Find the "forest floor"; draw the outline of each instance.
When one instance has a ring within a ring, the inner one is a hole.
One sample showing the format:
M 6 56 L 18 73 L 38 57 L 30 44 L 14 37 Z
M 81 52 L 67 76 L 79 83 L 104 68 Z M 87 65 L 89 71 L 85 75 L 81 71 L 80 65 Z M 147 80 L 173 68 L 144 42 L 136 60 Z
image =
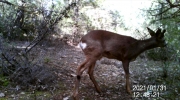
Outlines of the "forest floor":
M 154 98 L 148 97 L 139 97 L 140 95 L 139 93 L 143 94 L 148 91 L 146 90 L 142 92 L 138 92 L 135 87 L 139 86 L 139 90 L 142 86 L 147 89 L 148 85 L 163 85 L 161 81 L 163 80 L 161 77 L 162 71 L 160 67 L 163 64 L 159 61 L 148 60 L 146 57 L 140 58 L 139 56 L 136 60 L 130 63 L 130 78 L 132 89 L 134 89 L 132 95 L 130 95 L 126 92 L 125 85 L 125 74 L 121 62 L 116 60 L 104 58 L 99 61 L 97 61 L 96 66 L 94 71 L 94 75 L 102 91 L 101 95 L 96 92 L 94 86 L 85 70 L 85 72 L 83 73 L 80 85 L 79 94 L 80 100 L 163 100 L 163 97 L 161 97 L 161 94 L 165 94 L 166 90 L 158 91 L 161 92 L 153 97 Z M 6 96 L 0 98 L 0 100 L 72 100 L 71 96 L 74 88 L 76 72 L 77 67 L 86 59 L 81 49 L 76 46 L 71 46 L 61 41 L 54 41 L 54 43 L 45 42 L 32 49 L 31 54 L 34 59 L 34 63 L 37 63 L 41 66 L 45 65 L 52 68 L 54 68 L 57 70 L 51 70 L 58 76 L 56 85 L 57 87 L 50 91 L 46 90 L 42 91 L 33 91 L 29 90 L 17 89 L 17 86 L 9 86 L 4 88 L 0 90 L 0 93 L 2 93 Z M 20 43 L 21 47 L 24 44 Z M 155 82 L 160 81 L 160 84 Z

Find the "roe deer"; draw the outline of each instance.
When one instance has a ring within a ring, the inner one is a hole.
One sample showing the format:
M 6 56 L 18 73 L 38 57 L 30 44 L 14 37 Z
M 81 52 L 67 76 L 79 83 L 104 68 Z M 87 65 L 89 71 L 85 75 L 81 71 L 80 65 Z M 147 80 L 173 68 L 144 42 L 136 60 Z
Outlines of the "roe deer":
M 77 69 L 77 74 L 74 92 L 73 93 L 73 97 L 74 99 L 78 99 L 78 91 L 82 73 L 86 70 L 84 69 L 88 69 L 88 72 L 89 76 L 93 83 L 95 87 L 97 92 L 100 93 L 101 91 L 93 75 L 93 72 L 96 61 L 102 58 L 102 57 L 106 57 L 112 59 L 116 59 L 122 62 L 125 73 L 126 83 L 126 88 L 127 92 L 131 94 L 129 78 L 129 65 L 130 61 L 135 60 L 138 55 L 144 51 L 147 50 L 158 47 L 165 47 L 166 45 L 164 38 L 164 32 L 165 34 L 166 30 L 161 31 L 161 30 L 159 27 L 156 32 L 147 27 L 147 29 L 151 36 L 151 38 L 143 40 L 138 40 L 133 38 L 129 36 L 120 35 L 115 33 L 103 30 L 94 30 L 89 32 L 89 33 L 82 37 L 80 44 L 79 44 L 86 57 L 86 59 Z

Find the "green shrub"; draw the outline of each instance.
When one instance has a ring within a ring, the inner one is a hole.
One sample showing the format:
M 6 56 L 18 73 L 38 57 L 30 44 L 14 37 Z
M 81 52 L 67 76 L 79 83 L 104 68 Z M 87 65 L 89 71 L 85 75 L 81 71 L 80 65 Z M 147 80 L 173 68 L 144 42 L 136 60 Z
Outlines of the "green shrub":
M 8 86 L 9 85 L 9 81 L 7 77 L 1 75 L 0 80 L 0 86 Z
M 175 60 L 176 60 L 177 56 L 176 58 L 176 50 L 172 49 L 174 48 L 168 47 L 164 47 L 166 48 L 158 48 L 150 50 L 146 52 L 148 58 L 156 61 L 163 61 L 172 60 L 170 61 Z

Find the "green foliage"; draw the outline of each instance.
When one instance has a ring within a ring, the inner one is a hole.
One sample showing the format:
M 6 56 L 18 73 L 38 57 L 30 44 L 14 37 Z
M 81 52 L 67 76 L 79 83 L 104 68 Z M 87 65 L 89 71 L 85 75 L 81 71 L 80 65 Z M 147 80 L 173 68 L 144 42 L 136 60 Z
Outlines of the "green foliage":
M 180 49 L 180 45 L 179 47 L 180 41 L 180 32 L 179 34 L 180 30 L 179 22 L 180 20 L 179 11 L 178 9 L 180 6 L 178 6 L 178 1 L 170 0 L 171 4 L 169 4 L 166 0 L 159 0 L 156 2 L 157 1 L 153 2 L 153 3 L 152 7 L 148 10 L 149 15 L 151 19 L 151 24 L 155 25 L 157 27 L 161 26 L 162 27 L 167 30 L 166 35 L 165 33 L 165 38 L 168 43 L 168 45 L 172 46 L 175 51 L 178 55 L 180 55 L 179 51 Z M 168 6 L 172 4 L 172 5 L 176 6 L 174 7 Z
M 13 0 L 8 3 L 11 3 L 13 5 L 8 5 L 4 3 L 0 4 L 3 6 L 0 6 L 0 11 L 2 12 L 0 18 L 0 30 L 5 38 L 14 39 L 24 40 L 28 40 L 28 39 L 32 40 L 33 37 L 37 37 L 39 29 L 43 21 L 44 22 L 45 20 L 44 26 L 46 23 L 50 23 L 47 25 L 49 25 L 54 22 L 55 18 L 57 17 L 60 12 L 59 9 L 55 8 L 54 5 L 55 4 L 52 4 L 48 7 L 44 7 L 45 5 L 45 1 L 40 2 L 37 0 L 32 0 L 32 2 L 26 1 L 26 0 L 22 2 L 23 1 L 17 1 Z M 62 5 L 60 5 L 58 6 L 62 8 Z
M 180 72 L 179 74 L 179 66 L 180 68 L 179 64 L 178 66 L 177 63 L 170 63 L 168 64 L 172 67 L 168 69 L 168 77 L 164 80 L 166 81 L 162 81 L 167 85 L 168 89 L 168 92 L 165 94 L 163 94 L 163 97 L 167 99 L 169 98 L 170 99 L 174 99 L 172 100 L 178 99 L 178 96 L 180 92 L 180 85 L 179 84 L 180 80 L 179 76 Z
M 121 27 L 125 28 L 125 26 L 118 11 L 109 11 L 110 14 L 112 19 L 111 25 L 114 27 L 114 30 L 117 30 L 117 28 Z
M 0 75 L 0 86 L 8 86 L 10 82 L 9 81 L 7 77 Z
M 156 80 L 156 84 L 165 84 L 168 90 L 161 94 L 161 97 L 168 100 L 178 100 L 180 99 L 179 95 L 180 91 L 180 84 L 179 86 L 180 80 L 179 76 L 180 72 L 180 65 L 179 67 L 180 53 L 180 29 L 179 22 L 180 22 L 179 1 L 175 0 L 157 0 L 159 1 L 154 1 L 151 8 L 148 10 L 149 18 L 151 19 L 151 23 L 149 24 L 153 24 L 154 27 L 161 27 L 165 29 L 166 29 L 165 40 L 166 40 L 168 44 L 166 48 L 160 49 L 156 49 L 148 51 L 148 57 L 154 60 L 159 60 L 163 61 L 164 64 L 158 69 L 162 69 L 161 72 L 162 72 L 160 76 L 156 77 L 152 76 L 152 80 L 154 77 Z
M 180 51 L 179 53 L 180 47 L 180 33 L 180 27 L 179 25 L 180 17 L 177 17 L 180 15 L 175 16 L 173 15 L 179 14 L 178 9 L 177 11 L 178 5 L 176 9 L 176 7 L 170 7 L 168 2 L 164 0 L 157 0 L 159 1 L 154 1 L 151 8 L 148 11 L 149 15 L 151 19 L 151 23 L 149 24 L 153 24 L 156 27 L 163 27 L 165 30 L 166 28 L 165 39 L 168 44 L 167 51 L 166 55 L 170 55 L 166 57 L 170 58 L 169 57 L 174 59 L 175 60 L 180 58 Z M 161 50 L 157 49 L 156 48 L 157 56 L 158 60 L 161 56 L 157 54 L 160 54 Z M 173 4 L 171 5 L 176 5 L 178 4 L 177 1 L 169 1 Z M 153 49 L 150 53 L 151 58 L 155 59 L 155 58 L 151 56 Z M 163 55 L 163 52 L 162 53 Z M 174 56 L 175 55 L 177 56 Z
M 41 2 L 38 0 L 31 0 L 31 2 L 28 0 L 24 0 L 24 2 L 21 1 L 11 0 L 8 2 L 12 4 L 13 5 L 9 5 L 5 3 L 1 3 L 0 10 L 1 14 L 0 19 L 0 30 L 5 38 L 22 40 L 32 40 L 39 35 L 40 31 L 41 31 L 42 25 L 46 25 L 48 27 L 53 23 L 55 22 L 56 18 L 62 14 L 61 10 L 66 6 L 72 2 L 72 1 L 63 0 L 53 1 L 55 0 L 50 1 L 52 0 L 45 1 L 47 0 L 42 0 Z M 109 12 L 104 9 L 98 8 L 102 6 L 100 5 L 104 0 L 80 0 L 76 3 L 76 7 L 75 7 L 66 14 L 63 15 L 64 17 L 54 30 L 52 30 L 52 33 L 68 34 L 72 35 L 69 40 L 73 40 L 74 38 L 78 38 L 77 41 L 81 38 L 81 34 L 87 33 L 87 31 L 95 29 L 103 29 L 110 30 L 114 29 L 116 30 L 123 25 L 120 14 L 116 11 L 115 12 L 111 11 L 109 11 Z
M 179 69 L 180 65 L 176 62 L 168 61 L 164 61 L 166 62 L 160 63 L 158 65 L 154 63 L 152 63 L 151 62 L 150 67 L 148 63 L 149 68 L 148 69 L 149 71 L 153 71 L 152 72 L 148 77 L 148 79 L 147 84 L 151 84 L 162 85 L 166 86 L 166 90 L 162 91 L 157 91 L 161 93 L 160 97 L 163 99 L 168 100 L 179 100 L 180 87 L 179 82 L 180 84 L 180 79 L 179 75 L 180 73 Z
M 51 60 L 51 59 L 46 57 L 45 59 L 44 57 L 44 61 L 45 63 L 49 63 Z
M 158 48 L 150 50 L 147 51 L 147 55 L 149 58 L 150 59 L 157 61 L 168 61 L 169 60 L 173 61 L 177 60 L 175 59 L 177 55 L 175 54 L 177 54 L 175 49 L 174 49 L 170 46 L 169 46 L 162 48 Z

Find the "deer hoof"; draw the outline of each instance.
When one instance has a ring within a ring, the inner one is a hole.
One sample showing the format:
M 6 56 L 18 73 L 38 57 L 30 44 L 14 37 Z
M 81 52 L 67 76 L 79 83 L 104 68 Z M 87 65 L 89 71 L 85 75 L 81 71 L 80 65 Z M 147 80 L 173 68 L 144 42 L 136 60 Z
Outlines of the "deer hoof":
M 79 99 L 78 95 L 74 96 L 73 94 L 72 99 L 75 100 L 79 100 Z
M 126 91 L 127 89 L 128 94 L 132 94 L 132 92 L 129 87 L 126 86 Z
M 100 94 L 102 93 L 101 89 L 99 88 L 95 90 Z
M 131 95 L 133 93 L 130 91 L 126 91 L 129 92 L 127 93 Z
M 78 92 L 74 92 L 72 96 L 70 96 L 74 99 L 72 100 L 79 100 Z

